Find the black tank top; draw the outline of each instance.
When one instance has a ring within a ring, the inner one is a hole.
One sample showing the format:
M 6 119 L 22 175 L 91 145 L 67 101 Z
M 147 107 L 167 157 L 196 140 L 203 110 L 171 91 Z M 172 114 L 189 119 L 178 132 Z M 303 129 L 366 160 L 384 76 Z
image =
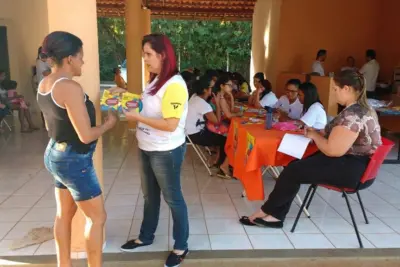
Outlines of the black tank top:
M 64 142 L 71 146 L 73 150 L 79 153 L 87 153 L 90 149 L 91 145 L 97 141 L 95 141 L 89 144 L 85 144 L 81 142 L 75 130 L 69 117 L 66 109 L 58 105 L 55 101 L 53 97 L 53 90 L 55 86 L 59 81 L 64 80 L 69 78 L 61 78 L 55 81 L 50 91 L 45 94 L 40 92 L 38 87 L 37 101 L 47 124 L 48 132 L 49 137 L 58 143 L 62 143 Z M 77 101 L 85 101 L 86 108 L 89 115 L 91 127 L 94 127 L 96 124 L 96 115 L 95 108 L 93 104 L 89 99 L 89 98 L 85 93 L 85 99 L 77 99 Z

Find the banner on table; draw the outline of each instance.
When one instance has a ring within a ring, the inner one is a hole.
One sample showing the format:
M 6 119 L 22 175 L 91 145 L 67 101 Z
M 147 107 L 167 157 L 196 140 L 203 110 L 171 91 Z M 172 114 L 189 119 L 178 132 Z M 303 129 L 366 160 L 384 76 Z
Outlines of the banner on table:
M 246 138 L 247 140 L 246 151 L 245 164 L 247 164 L 248 158 L 254 147 L 255 141 L 255 139 L 251 134 L 247 133 L 247 138 Z

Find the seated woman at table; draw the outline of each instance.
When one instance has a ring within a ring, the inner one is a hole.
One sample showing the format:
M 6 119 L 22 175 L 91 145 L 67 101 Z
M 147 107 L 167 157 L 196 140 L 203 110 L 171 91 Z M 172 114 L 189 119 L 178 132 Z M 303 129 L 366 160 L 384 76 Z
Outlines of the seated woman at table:
M 256 90 L 252 92 L 250 96 L 249 95 L 248 103 L 250 106 L 254 106 L 257 92 L 261 89 L 269 85 L 266 85 L 264 81 L 265 81 L 264 74 L 261 72 L 257 73 L 253 76 L 253 84 Z M 269 84 L 272 89 L 272 87 L 271 82 L 267 81 L 267 84 Z
M 255 108 L 274 107 L 278 101 L 278 100 L 272 89 L 271 83 L 267 80 L 261 81 L 262 87 L 260 88 L 255 91 L 255 95 L 253 98 L 253 105 Z
M 313 128 L 317 130 L 323 130 L 327 123 L 327 115 L 322 104 L 321 104 L 316 86 L 309 82 L 304 82 L 299 87 L 299 95 L 298 93 L 299 100 L 303 105 L 303 111 L 300 120 L 296 121 L 303 127 L 308 127 Z M 279 119 L 281 121 L 286 121 L 290 119 L 284 117 Z
M 229 122 L 232 117 L 235 117 L 241 115 L 240 113 L 235 113 L 234 110 L 234 98 L 232 93 L 233 83 L 232 78 L 228 75 L 222 75 L 217 81 L 214 88 L 216 95 L 213 99 L 212 101 L 215 105 L 215 101 L 218 97 L 220 100 L 220 102 L 222 114 L 222 120 L 229 120 Z
M 358 72 L 347 70 L 338 74 L 334 79 L 334 85 L 337 102 L 346 107 L 342 112 L 327 125 L 324 135 L 311 128 L 306 128 L 305 136 L 312 139 L 320 151 L 307 158 L 290 163 L 281 173 L 271 194 L 260 210 L 249 217 L 243 217 L 239 220 L 242 224 L 276 228 L 281 228 L 292 203 L 302 184 L 327 184 L 339 187 L 356 188 L 369 162 L 370 157 L 381 144 L 381 131 L 375 111 L 369 106 L 366 96 L 365 78 Z
M 205 127 L 206 121 L 216 124 L 220 122 L 222 116 L 221 105 L 221 98 L 215 97 L 216 109 L 215 113 L 211 106 L 206 101 L 212 94 L 212 89 L 214 82 L 211 77 L 204 75 L 198 80 L 194 82 L 193 87 L 194 93 L 188 103 L 188 111 L 185 128 L 186 132 L 194 144 L 211 147 L 219 147 L 217 154 L 212 164 L 218 166 L 220 170 L 218 176 L 225 178 L 230 177 L 228 160 L 225 153 L 225 149 L 226 137 L 222 135 L 212 132 Z
M 279 98 L 278 102 L 275 104 L 274 108 L 276 108 L 278 115 L 279 113 L 279 117 L 282 121 L 285 120 L 299 120 L 303 111 L 303 105 L 300 101 L 298 97 L 299 93 L 299 87 L 302 82 L 298 79 L 291 79 L 286 83 L 285 93 L 286 94 Z
M 235 99 L 242 99 L 246 100 L 249 96 L 250 90 L 250 86 L 248 82 L 246 80 L 240 73 L 236 72 L 232 74 L 232 78 L 234 85 L 233 91 L 233 95 Z

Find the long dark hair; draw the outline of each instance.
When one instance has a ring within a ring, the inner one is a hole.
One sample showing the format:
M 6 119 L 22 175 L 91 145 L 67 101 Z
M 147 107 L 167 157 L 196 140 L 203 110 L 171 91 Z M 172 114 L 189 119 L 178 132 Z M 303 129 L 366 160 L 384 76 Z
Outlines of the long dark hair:
M 224 85 L 230 81 L 232 81 L 232 79 L 229 75 L 225 74 L 225 75 L 220 76 L 216 82 L 214 88 L 214 92 L 218 93 L 219 92 L 221 91 L 221 85 Z
M 265 90 L 261 93 L 260 98 L 261 99 L 266 95 L 270 93 L 272 90 L 272 85 L 269 80 L 262 80 L 261 83 Z
M 348 86 L 354 89 L 354 90 L 358 96 L 357 102 L 363 107 L 369 110 L 371 110 L 371 106 L 368 104 L 366 92 L 366 82 L 365 78 L 362 74 L 357 71 L 351 70 L 344 70 L 337 74 L 334 78 L 334 83 L 341 88 L 345 87 L 343 86 Z
M 197 80 L 193 83 L 193 91 L 196 95 L 201 96 L 202 96 L 205 94 L 205 90 L 207 90 L 211 87 L 210 86 L 212 79 L 212 77 L 210 77 L 207 75 L 203 75 Z
M 175 75 L 178 74 L 177 64 L 174 49 L 171 42 L 168 37 L 162 34 L 152 34 L 144 36 L 142 43 L 142 49 L 146 44 L 150 44 L 151 48 L 157 53 L 162 55 L 164 60 L 163 59 L 162 69 L 160 74 L 150 73 L 150 83 L 154 81 L 154 80 L 158 75 L 158 81 L 154 85 L 150 92 L 150 95 L 155 95 L 168 80 Z
M 299 89 L 300 90 L 303 92 L 304 96 L 303 110 L 303 114 L 305 114 L 311 106 L 315 103 L 321 103 L 317 89 L 317 88 L 313 83 L 309 82 L 305 82 L 305 83 L 300 84 Z
M 42 47 L 42 53 L 49 58 L 57 65 L 61 66 L 64 58 L 71 56 L 75 56 L 81 51 L 83 44 L 82 40 L 78 37 L 68 32 L 59 31 L 55 31 L 46 36 L 43 42 Z

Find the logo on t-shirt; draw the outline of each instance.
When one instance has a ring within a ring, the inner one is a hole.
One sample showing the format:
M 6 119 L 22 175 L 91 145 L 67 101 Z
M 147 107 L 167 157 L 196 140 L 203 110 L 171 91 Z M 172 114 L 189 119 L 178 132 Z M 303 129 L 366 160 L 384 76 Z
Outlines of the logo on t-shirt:
M 176 109 L 182 104 L 180 103 L 173 102 L 173 103 L 170 104 L 172 105 L 174 109 Z

